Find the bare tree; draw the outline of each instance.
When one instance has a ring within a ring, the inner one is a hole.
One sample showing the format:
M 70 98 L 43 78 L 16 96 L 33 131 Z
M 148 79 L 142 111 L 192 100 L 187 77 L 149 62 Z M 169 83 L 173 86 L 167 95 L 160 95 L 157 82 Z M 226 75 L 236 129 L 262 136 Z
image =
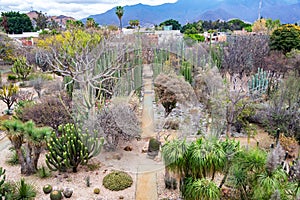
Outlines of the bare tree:
M 100 110 L 96 117 L 95 127 L 105 139 L 106 143 L 104 147 L 107 150 L 115 150 L 118 145 L 120 140 L 130 141 L 135 138 L 139 138 L 141 130 L 140 129 L 140 125 L 136 117 L 134 112 L 131 110 L 130 106 L 123 104 L 118 104 L 111 107 L 106 107 Z
M 244 75 L 248 75 L 259 67 L 260 68 L 264 68 L 264 58 L 268 55 L 269 51 L 269 44 L 268 46 L 269 37 L 266 35 L 248 35 L 246 36 L 229 36 L 228 41 L 225 46 L 224 44 L 223 50 L 222 61 L 222 65 L 221 69 L 225 72 L 229 72 L 231 75 L 235 74 L 239 74 L 240 78 Z

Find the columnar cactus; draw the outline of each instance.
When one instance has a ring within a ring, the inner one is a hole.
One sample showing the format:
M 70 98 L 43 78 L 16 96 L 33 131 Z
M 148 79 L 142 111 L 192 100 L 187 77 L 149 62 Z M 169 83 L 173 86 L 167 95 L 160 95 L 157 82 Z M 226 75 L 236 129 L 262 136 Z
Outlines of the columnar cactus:
M 258 72 L 254 75 L 252 77 L 250 81 L 248 82 L 248 86 L 250 94 L 257 94 L 262 95 L 260 94 L 266 93 L 267 89 L 268 89 L 269 81 L 269 74 L 261 68 L 258 68 Z
M 63 134 L 58 138 L 54 132 L 51 138 L 47 143 L 47 145 L 49 152 L 46 156 L 46 163 L 49 168 L 54 171 L 58 170 L 61 171 L 65 171 L 71 168 L 73 172 L 77 172 L 77 167 L 81 164 L 87 164 L 90 158 L 100 153 L 101 148 L 104 140 L 99 141 L 95 138 L 93 138 L 87 134 L 82 134 L 80 129 L 73 124 L 67 124 L 59 128 Z

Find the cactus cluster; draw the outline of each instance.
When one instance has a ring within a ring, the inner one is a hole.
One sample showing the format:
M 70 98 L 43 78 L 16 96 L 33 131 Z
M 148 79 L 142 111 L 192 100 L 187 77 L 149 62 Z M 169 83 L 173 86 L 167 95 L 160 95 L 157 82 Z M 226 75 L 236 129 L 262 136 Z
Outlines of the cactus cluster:
M 46 163 L 49 168 L 54 171 L 58 170 L 61 171 L 65 171 L 68 169 L 72 169 L 73 172 L 77 172 L 77 167 L 81 164 L 87 164 L 90 159 L 95 156 L 99 154 L 103 143 L 103 139 L 99 140 L 96 138 L 92 137 L 88 134 L 83 134 L 81 130 L 73 124 L 67 124 L 59 128 L 62 133 L 63 134 L 59 137 L 56 136 L 56 133 L 53 133 L 52 137 L 47 143 L 47 147 L 49 152 L 46 156 Z
M 258 68 L 258 72 L 252 76 L 251 80 L 248 83 L 249 93 L 252 95 L 260 95 L 266 93 L 268 88 L 269 82 L 269 73 L 268 73 L 261 68 Z

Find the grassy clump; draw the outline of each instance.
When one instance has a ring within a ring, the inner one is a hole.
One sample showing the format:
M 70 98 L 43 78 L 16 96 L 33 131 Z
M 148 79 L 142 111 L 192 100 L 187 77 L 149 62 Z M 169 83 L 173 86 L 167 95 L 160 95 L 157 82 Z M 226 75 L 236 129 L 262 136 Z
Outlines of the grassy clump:
M 128 174 L 124 172 L 120 171 L 114 171 L 110 173 L 103 178 L 103 183 L 104 187 L 112 191 L 118 191 L 123 190 L 131 186 L 133 182 L 133 181 L 132 177 Z

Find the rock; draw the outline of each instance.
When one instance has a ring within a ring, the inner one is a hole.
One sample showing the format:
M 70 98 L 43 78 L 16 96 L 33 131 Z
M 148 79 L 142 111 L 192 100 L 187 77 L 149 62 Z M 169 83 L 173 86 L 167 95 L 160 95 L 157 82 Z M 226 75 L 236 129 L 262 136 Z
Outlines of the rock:
M 130 146 L 127 146 L 123 149 L 126 151 L 132 151 L 134 149 Z
M 112 159 L 116 160 L 120 160 L 121 159 L 123 155 L 120 153 L 115 153 L 112 155 Z
M 124 199 L 124 196 L 119 196 L 119 199 Z
M 64 179 L 65 177 L 65 179 L 69 177 L 68 174 L 64 174 L 63 177 Z
M 144 146 L 142 149 L 142 153 L 147 153 L 148 151 L 148 146 Z

